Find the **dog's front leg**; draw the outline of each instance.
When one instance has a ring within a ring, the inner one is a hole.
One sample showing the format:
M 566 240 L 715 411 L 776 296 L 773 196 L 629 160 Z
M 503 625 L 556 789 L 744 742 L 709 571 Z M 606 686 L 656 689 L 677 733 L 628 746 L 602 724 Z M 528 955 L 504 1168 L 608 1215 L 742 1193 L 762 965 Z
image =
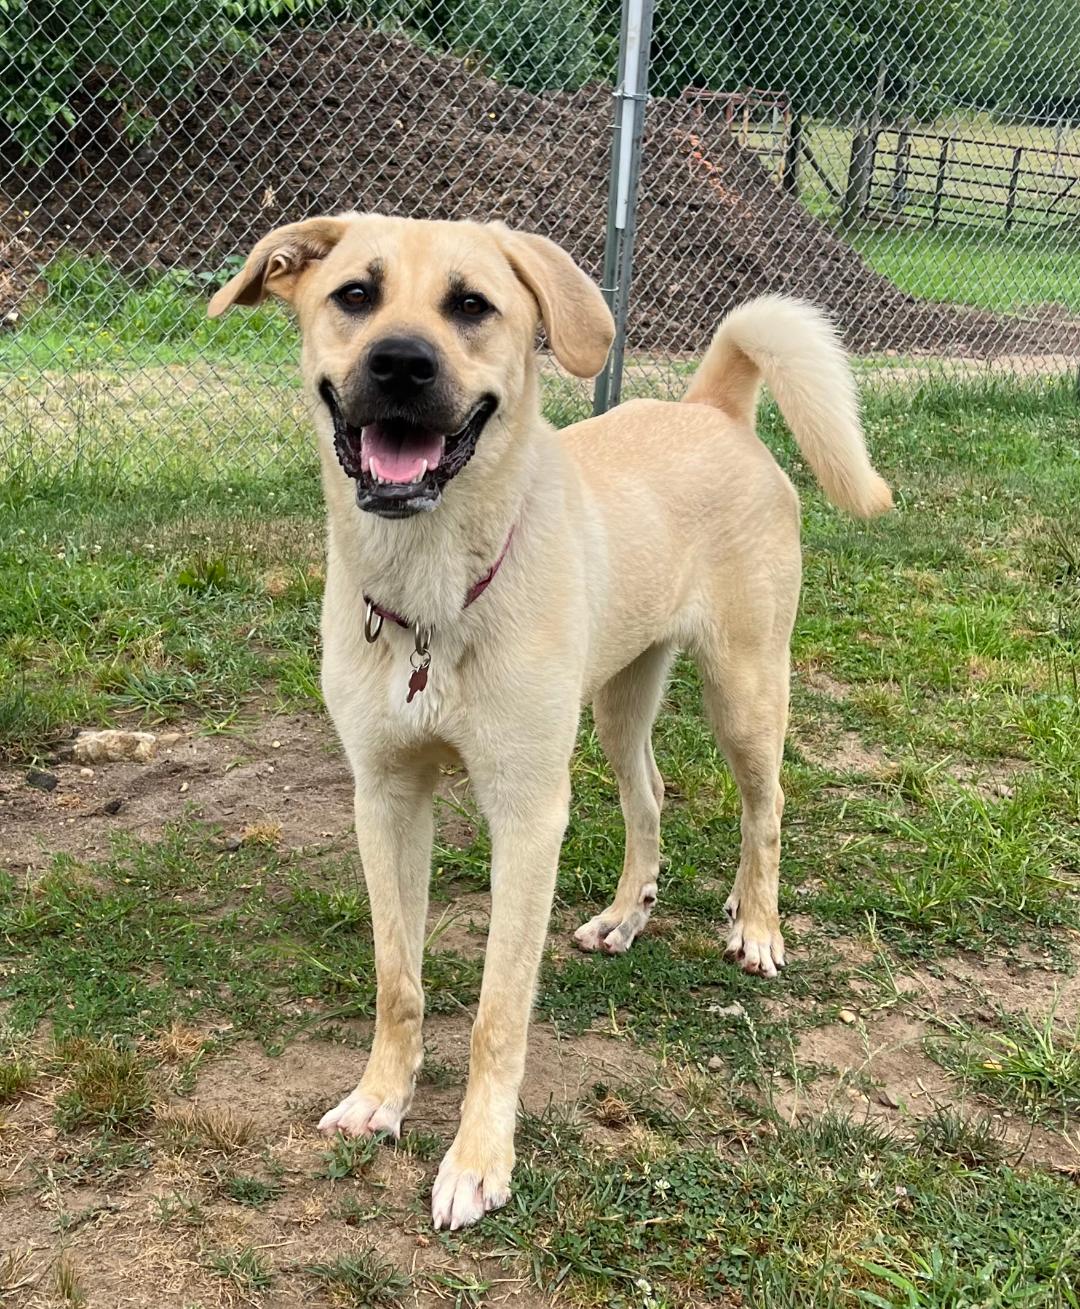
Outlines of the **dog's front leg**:
M 554 890 L 559 852 L 568 816 L 569 775 L 567 766 L 547 786 L 523 775 L 515 788 L 505 772 L 497 788 L 486 786 L 474 775 L 473 783 L 492 829 L 492 910 L 481 995 L 472 1033 L 469 1077 L 458 1133 L 439 1170 L 433 1192 L 432 1211 L 435 1227 L 456 1229 L 469 1224 L 508 1201 L 510 1177 L 514 1162 L 514 1134 L 518 1094 L 525 1067 L 528 1025 Z
M 339 1130 L 351 1136 L 387 1133 L 398 1138 L 422 1060 L 423 998 L 421 972 L 433 833 L 434 769 L 426 765 L 413 769 L 388 772 L 377 770 L 369 776 L 356 775 L 355 825 L 371 909 L 377 982 L 376 1025 L 371 1053 L 362 1078 L 355 1090 L 322 1118 L 318 1128 L 329 1134 Z

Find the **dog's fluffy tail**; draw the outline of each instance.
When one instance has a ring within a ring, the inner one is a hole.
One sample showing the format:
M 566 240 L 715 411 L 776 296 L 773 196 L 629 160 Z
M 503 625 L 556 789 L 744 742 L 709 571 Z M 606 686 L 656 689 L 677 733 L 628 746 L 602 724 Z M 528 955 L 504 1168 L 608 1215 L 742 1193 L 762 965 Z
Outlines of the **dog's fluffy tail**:
M 845 353 L 831 324 L 819 310 L 804 301 L 772 294 L 755 299 L 731 311 L 721 323 L 683 399 L 688 402 L 715 405 L 737 421 L 753 426 L 759 385 L 763 380 L 774 396 L 802 452 L 828 497 L 837 505 L 858 516 L 869 517 L 887 511 L 892 505 L 891 490 L 870 464 L 860 423 L 854 381 Z

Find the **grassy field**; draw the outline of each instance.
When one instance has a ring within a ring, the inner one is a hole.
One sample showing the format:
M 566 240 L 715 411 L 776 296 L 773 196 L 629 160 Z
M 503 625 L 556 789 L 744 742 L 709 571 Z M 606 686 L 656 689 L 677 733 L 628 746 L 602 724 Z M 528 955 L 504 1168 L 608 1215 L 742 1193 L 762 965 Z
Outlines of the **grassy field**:
M 868 222 L 847 232 L 847 238 L 870 265 L 910 294 L 950 303 L 964 304 L 1006 313 L 1045 303 L 1061 304 L 1074 313 L 1080 312 L 1080 227 L 1076 221 L 1078 189 L 1073 185 L 1061 209 L 1050 215 L 1031 215 L 1026 208 L 1048 206 L 1049 200 L 1019 192 L 1018 218 L 1033 218 L 1047 227 L 1003 229 L 1013 149 L 1020 143 L 1030 149 L 1018 186 L 1063 189 L 1080 173 L 1080 133 L 1074 130 L 1062 137 L 1061 179 L 1029 176 L 1030 169 L 1053 174 L 1056 138 L 1053 126 L 998 124 L 985 115 L 919 126 L 926 137 L 913 143 L 911 169 L 936 173 L 939 135 L 973 139 L 981 144 L 956 144 L 952 147 L 941 225 L 932 229 L 926 222 L 906 228 Z M 812 213 L 833 222 L 838 218 L 838 196 L 844 193 L 851 150 L 852 127 L 814 121 L 806 130 L 806 141 L 829 185 L 804 161 L 800 177 L 800 199 Z M 882 163 L 875 177 L 882 184 L 891 166 L 898 141 L 895 130 L 881 134 Z M 775 136 L 751 129 L 747 141 L 765 151 L 775 147 Z M 911 189 L 933 189 L 935 178 L 911 177 Z M 978 222 L 975 229 L 948 226 L 952 218 Z
M 568 936 L 613 891 L 622 853 L 616 788 L 585 716 L 574 766 L 575 801 L 537 1008 L 512 1204 L 466 1235 L 434 1235 L 425 1213 L 434 1168 L 453 1131 L 482 959 L 488 845 L 461 778 L 444 778 L 427 960 L 428 1059 L 409 1130 L 399 1148 L 318 1139 L 313 1122 L 355 1080 L 373 1015 L 372 945 L 340 754 L 322 718 L 317 685 L 322 518 L 312 456 L 296 425 L 295 394 L 266 355 L 267 415 L 241 408 L 228 432 L 196 388 L 178 411 L 136 394 L 108 420 L 111 461 L 89 458 L 0 488 L 0 1076 L 0 1303 L 24 1306 L 399 1305 L 760 1306 L 1077 1306 L 1080 1302 L 1080 986 L 1080 425 L 1070 389 L 933 390 L 869 401 L 868 439 L 899 500 L 888 521 L 855 525 L 828 508 L 807 478 L 774 411 L 764 410 L 764 433 L 803 492 L 807 582 L 796 636 L 782 896 L 792 963 L 777 984 L 761 984 L 723 962 L 717 933 L 739 843 L 736 794 L 701 720 L 694 669 L 678 665 L 656 731 L 657 758 L 668 785 L 660 904 L 646 935 L 625 958 L 578 956 Z M 52 753 L 72 726 L 109 723 L 176 731 L 155 762 L 80 769 Z M 151 435 L 160 449 L 188 448 L 171 421 L 237 456 L 227 479 L 209 461 L 176 456 L 155 479 L 127 477 Z M 244 449 L 269 416 L 280 423 L 280 442 Z M 51 792 L 27 783 L 30 766 L 57 779 Z

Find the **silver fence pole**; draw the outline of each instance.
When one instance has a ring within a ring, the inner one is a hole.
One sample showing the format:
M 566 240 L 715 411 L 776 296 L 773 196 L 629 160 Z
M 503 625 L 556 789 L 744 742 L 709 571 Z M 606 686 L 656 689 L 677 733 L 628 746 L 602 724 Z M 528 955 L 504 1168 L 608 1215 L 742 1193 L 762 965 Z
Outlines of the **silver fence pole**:
M 615 320 L 616 334 L 605 368 L 595 381 L 593 413 L 599 415 L 620 401 L 629 292 L 633 268 L 633 249 L 644 118 L 648 84 L 649 56 L 654 0 L 623 0 L 618 79 L 614 95 L 614 111 L 607 222 L 602 289 Z

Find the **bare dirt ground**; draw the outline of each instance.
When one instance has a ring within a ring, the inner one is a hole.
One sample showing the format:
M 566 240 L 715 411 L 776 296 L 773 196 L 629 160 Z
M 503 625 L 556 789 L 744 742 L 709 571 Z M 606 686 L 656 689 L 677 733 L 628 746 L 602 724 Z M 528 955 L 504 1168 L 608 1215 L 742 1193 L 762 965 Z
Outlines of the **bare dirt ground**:
M 356 1081 L 371 1028 L 366 1022 L 345 1021 L 332 1039 L 299 1035 L 276 1055 L 245 1039 L 200 1066 L 191 1084 L 156 1107 L 153 1133 L 162 1145 L 140 1165 L 89 1182 L 80 1167 L 79 1142 L 55 1129 L 51 1095 L 28 1096 L 0 1122 L 0 1179 L 7 1194 L 0 1251 L 16 1252 L 26 1283 L 10 1303 L 36 1309 L 60 1304 L 44 1271 L 73 1259 L 93 1305 L 130 1309 L 239 1305 L 294 1306 L 311 1295 L 299 1270 L 371 1248 L 413 1278 L 406 1304 L 516 1304 L 525 1309 L 552 1302 L 534 1290 L 526 1262 L 449 1249 L 431 1235 L 425 1206 L 437 1159 L 380 1149 L 359 1179 L 325 1177 L 327 1144 L 313 1129 L 322 1111 Z M 286 849 L 351 845 L 351 782 L 332 731 L 322 717 L 292 715 L 258 719 L 229 734 L 170 733 L 150 763 L 114 763 L 87 769 L 63 761 L 46 766 L 57 782 L 50 792 L 28 785 L 24 769 L 0 771 L 0 848 L 7 871 L 33 882 L 61 852 L 81 861 L 103 857 L 118 830 L 152 842 L 171 821 L 195 818 L 217 826 L 225 843 L 260 824 Z M 789 1121 L 835 1107 L 886 1127 L 909 1125 L 956 1101 L 956 1081 L 924 1051 L 941 1020 L 978 1019 L 982 1007 L 1041 1016 L 1052 1002 L 1068 1023 L 1080 1016 L 1080 979 L 1049 972 L 1038 957 L 1008 964 L 958 956 L 882 974 L 882 957 L 864 942 L 827 940 L 810 919 L 795 917 L 788 924 L 801 950 L 836 949 L 854 966 L 848 1008 L 817 1013 L 816 1001 L 770 996 L 769 1006 L 803 1005 L 820 1022 L 803 1030 L 797 1062 L 817 1075 L 778 1086 L 775 1103 Z M 617 1024 L 572 1038 L 536 1021 L 522 1100 L 527 1111 L 578 1114 L 591 1084 L 648 1086 L 657 1095 L 679 1071 L 617 1036 Z M 449 1140 L 465 1081 L 470 1013 L 436 1014 L 427 1025 L 428 1071 L 417 1095 L 411 1130 Z M 1015 1158 L 1080 1176 L 1080 1141 L 1011 1113 L 967 1090 L 960 1108 L 987 1118 Z M 487 896 L 470 892 L 457 898 L 442 943 L 474 956 L 483 949 Z M 258 1293 L 212 1271 L 214 1257 L 250 1248 L 274 1260 L 274 1287 Z M 228 1173 L 273 1178 L 273 1197 L 262 1208 L 247 1207 L 214 1190 L 214 1179 Z M 184 1133 L 193 1113 L 207 1115 L 238 1139 L 214 1149 Z M 838 767 L 875 770 L 888 762 L 840 737 Z M 441 807 L 442 840 L 467 845 L 475 832 L 455 808 Z M 169 1036 L 172 1052 L 198 1047 L 207 1033 L 177 1028 Z M 562 953 L 573 923 L 556 914 L 551 947 Z M 432 906 L 431 929 L 446 921 L 445 903 Z M 590 1120 L 585 1131 L 602 1144 L 607 1128 Z M 208 1195 L 193 1212 L 184 1198 L 197 1188 Z M 462 779 L 446 778 L 446 794 L 459 795 Z M 460 1298 L 466 1285 L 487 1287 L 471 1299 Z M 663 902 L 654 929 L 663 933 Z

